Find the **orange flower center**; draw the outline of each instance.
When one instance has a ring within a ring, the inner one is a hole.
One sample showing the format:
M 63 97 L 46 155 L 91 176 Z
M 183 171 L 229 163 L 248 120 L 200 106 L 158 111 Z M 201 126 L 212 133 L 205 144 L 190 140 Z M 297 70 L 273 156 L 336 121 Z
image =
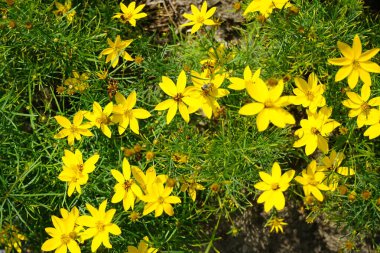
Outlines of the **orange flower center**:
M 65 234 L 61 235 L 61 240 L 62 244 L 67 244 L 71 241 L 71 237 L 68 235 Z
M 104 231 L 105 225 L 104 226 L 103 222 L 100 221 L 96 223 L 96 227 L 99 232 L 100 232 Z
M 370 109 L 370 105 L 369 107 L 368 102 L 367 104 L 366 102 L 362 104 L 361 107 L 362 113 L 363 113 L 368 116 Z
M 132 179 L 128 180 L 126 180 L 123 185 L 124 188 L 127 192 L 131 187 L 133 183 L 134 183 Z
M 120 18 L 124 21 L 128 21 L 133 15 L 132 12 L 126 12 L 128 13 L 124 13 L 123 16 L 122 14 Z
M 198 16 L 197 19 L 197 23 L 199 23 L 203 24 L 205 20 L 204 16 Z
M 110 123 L 110 121 L 109 117 L 106 116 L 108 115 L 102 114 L 101 117 L 97 118 L 96 121 L 98 124 L 104 124 L 106 125 Z
M 308 99 L 308 100 L 312 101 L 314 99 L 314 95 L 311 91 L 307 91 L 306 95 Z
M 159 197 L 158 200 L 159 204 L 163 204 L 165 200 L 164 199 L 163 197 Z
M 174 100 L 177 102 L 181 102 L 183 97 L 184 97 L 182 93 L 178 93 L 173 97 L 173 101 Z
M 270 108 L 274 107 L 274 105 L 272 101 L 271 100 L 267 100 L 267 102 L 266 100 L 264 104 L 265 108 Z
M 273 191 L 274 190 L 278 190 L 280 188 L 278 183 L 272 183 L 271 187 Z
M 318 129 L 314 127 L 312 127 L 311 130 L 312 134 L 319 135 L 320 133 Z

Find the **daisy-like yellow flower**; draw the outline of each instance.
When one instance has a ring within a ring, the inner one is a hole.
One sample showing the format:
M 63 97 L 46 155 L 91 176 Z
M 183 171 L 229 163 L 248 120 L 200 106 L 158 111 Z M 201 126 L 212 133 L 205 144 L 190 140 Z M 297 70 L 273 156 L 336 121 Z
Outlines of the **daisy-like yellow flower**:
M 278 210 L 284 209 L 285 205 L 285 198 L 283 192 L 287 190 L 289 186 L 290 181 L 293 179 L 295 172 L 294 170 L 290 170 L 281 175 L 281 169 L 278 163 L 276 161 L 272 167 L 272 171 L 271 175 L 265 172 L 259 172 L 259 176 L 263 181 L 255 184 L 254 187 L 259 190 L 264 192 L 258 197 L 257 203 L 264 203 L 264 208 L 265 212 L 269 212 L 274 206 Z
M 112 175 L 116 179 L 118 183 L 114 186 L 115 193 L 111 201 L 113 203 L 117 203 L 123 200 L 123 206 L 125 211 L 127 211 L 131 208 L 133 211 L 136 197 L 140 197 L 142 194 L 140 187 L 136 184 L 135 180 L 131 178 L 131 167 L 127 159 L 124 157 L 122 167 L 123 173 L 121 173 L 117 170 L 111 170 Z
M 266 18 L 272 13 L 274 9 L 280 9 L 287 8 L 292 6 L 289 0 L 253 0 L 248 6 L 246 9 L 243 14 L 244 16 L 252 12 L 258 12 Z
M 75 239 L 76 231 L 75 233 L 76 218 L 78 218 L 73 215 L 69 215 L 64 219 L 59 218 L 56 216 L 52 216 L 52 220 L 54 227 L 48 227 L 44 229 L 52 238 L 44 242 L 41 248 L 44 251 L 51 251 L 55 250 L 55 253 L 66 252 L 68 248 L 68 251 L 74 253 L 80 253 L 81 251 L 79 246 Z
M 282 108 L 290 103 L 290 98 L 286 96 L 281 97 L 284 87 L 284 83 L 281 79 L 276 86 L 270 89 L 269 90 L 265 83 L 261 81 L 257 81 L 253 84 L 248 83 L 246 87 L 248 93 L 256 102 L 250 103 L 245 105 L 239 110 L 239 114 L 251 116 L 252 115 L 258 114 L 256 120 L 256 124 L 259 131 L 263 131 L 267 129 L 271 121 L 276 127 L 284 128 L 288 124 L 295 124 L 295 119 L 289 112 Z
M 66 117 L 62 116 L 56 116 L 54 117 L 58 123 L 60 125 L 64 128 L 58 134 L 54 135 L 54 138 L 59 139 L 61 139 L 67 137 L 68 139 L 68 143 L 71 147 L 74 143 L 74 140 L 81 140 L 81 135 L 86 136 L 93 136 L 93 135 L 88 129 L 92 127 L 92 123 L 86 123 L 82 124 L 84 112 L 80 111 L 75 114 L 73 119 L 73 123 L 70 122 Z
M 117 14 L 112 17 L 114 18 L 118 18 L 120 19 L 122 23 L 124 23 L 129 22 L 134 28 L 136 25 L 136 20 L 139 19 L 146 17 L 147 15 L 146 13 L 140 12 L 145 6 L 145 4 L 142 4 L 136 7 L 136 2 L 134 1 L 128 5 L 128 7 L 122 3 L 120 3 L 120 8 L 122 12 L 123 13 L 115 13 Z
M 260 68 L 256 70 L 254 74 L 252 74 L 252 72 L 249 66 L 246 66 L 244 70 L 243 77 L 245 78 L 232 77 L 227 79 L 232 83 L 227 87 L 230 89 L 236 90 L 240 90 L 247 89 L 248 86 L 252 86 L 253 85 L 257 82 L 261 82 L 265 84 L 263 80 L 260 78 L 260 74 L 261 70 Z
M 215 13 L 216 9 L 216 7 L 212 7 L 211 9 L 207 10 L 207 3 L 208 2 L 204 1 L 200 10 L 194 5 L 191 5 L 192 14 L 190 14 L 186 13 L 182 16 L 191 21 L 189 22 L 181 25 L 181 27 L 188 26 L 193 26 L 191 30 L 191 34 L 195 33 L 196 32 L 204 25 L 216 25 L 216 23 L 211 19 L 210 19 L 213 14 Z
M 374 108 L 380 106 L 380 97 L 376 97 L 369 100 L 371 94 L 370 85 L 363 84 L 361 91 L 361 97 L 357 93 L 351 92 L 347 92 L 346 95 L 350 98 L 341 103 L 346 107 L 351 109 L 348 115 L 350 118 L 357 117 L 357 122 L 358 128 L 361 128 L 363 125 L 368 124 L 373 121 L 374 116 L 375 117 L 378 110 Z
M 280 230 L 280 232 L 283 233 L 283 226 L 285 226 L 289 224 L 285 222 L 283 222 L 284 220 L 283 218 L 273 217 L 266 223 L 265 227 L 271 227 L 270 232 L 270 233 L 274 231 L 274 229 L 277 234 Z
M 115 98 L 117 104 L 113 106 L 113 114 L 111 117 L 111 121 L 119 124 L 118 129 L 119 134 L 121 134 L 129 127 L 134 133 L 139 134 L 139 128 L 138 119 L 145 119 L 151 116 L 151 115 L 147 110 L 139 108 L 140 109 L 132 109 L 135 105 L 137 100 L 137 96 L 135 91 L 134 91 L 126 98 L 119 92 L 116 93 Z
M 63 170 L 58 177 L 61 181 L 68 182 L 69 185 L 68 190 L 68 196 L 70 197 L 74 191 L 76 189 L 79 194 L 81 194 L 81 185 L 87 184 L 88 178 L 88 174 L 94 171 L 95 167 L 95 163 L 99 160 L 99 156 L 100 155 L 96 154 L 91 157 L 85 162 L 83 164 L 83 160 L 81 151 L 77 149 L 74 154 L 68 150 L 64 151 L 65 155 L 62 157 L 63 165 Z
M 152 186 L 151 185 L 155 183 L 158 184 L 163 184 L 167 182 L 168 176 L 166 175 L 156 175 L 156 172 L 153 166 L 147 169 L 146 174 L 140 169 L 138 167 L 134 166 L 132 168 L 132 172 L 133 176 L 136 180 L 141 188 L 144 192 L 146 195 L 148 192 L 148 188 Z
M 292 91 L 296 96 L 292 97 L 292 103 L 296 105 L 301 105 L 304 107 L 309 109 L 311 113 L 315 113 L 318 107 L 322 107 L 326 105 L 325 97 L 324 99 L 323 94 L 325 90 L 325 85 L 320 84 L 317 76 L 313 73 L 308 76 L 308 82 L 301 78 L 295 78 L 295 83 L 297 87 Z
M 133 58 L 124 50 L 132 43 L 133 39 L 127 40 L 121 40 L 120 36 L 118 34 L 117 36 L 114 43 L 108 38 L 107 37 L 107 42 L 110 47 L 105 49 L 101 52 L 101 55 L 107 55 L 106 62 L 107 63 L 111 61 L 111 65 L 114 69 L 116 67 L 119 61 L 119 57 L 121 56 L 124 60 L 129 61 L 133 61 Z
M 303 190 L 306 197 L 307 196 L 313 195 L 318 201 L 323 201 L 324 197 L 321 191 L 328 191 L 329 187 L 323 183 L 323 182 L 325 178 L 326 177 L 324 172 L 319 170 L 317 170 L 317 163 L 314 159 L 308 166 L 307 168 L 302 171 L 302 176 L 298 176 L 294 179 L 303 186 Z
M 55 4 L 57 10 L 53 11 L 53 13 L 57 16 L 65 16 L 69 22 L 72 22 L 74 17 L 76 13 L 76 11 L 75 10 L 71 10 L 72 3 L 71 0 L 67 0 L 66 2 L 65 0 L 65 4 L 62 4 L 56 1 Z
M 98 209 L 87 203 L 86 206 L 87 210 L 90 212 L 91 216 L 87 215 L 81 216 L 77 219 L 77 224 L 83 226 L 88 227 L 82 234 L 82 239 L 85 240 L 92 238 L 91 249 L 92 252 L 95 252 L 99 247 L 102 243 L 106 248 L 112 248 L 109 239 L 109 233 L 116 235 L 120 235 L 121 233 L 120 227 L 113 223 L 112 222 L 113 217 L 117 209 L 111 209 L 106 212 L 107 200 L 104 200 L 101 204 Z
M 368 136 L 370 140 L 378 137 L 379 135 L 380 137 L 380 110 L 377 110 L 375 114 L 371 119 L 371 122 L 369 122 L 370 127 L 364 132 L 364 136 Z
M 14 249 L 17 253 L 21 253 L 22 251 L 21 245 L 21 241 L 26 240 L 25 236 L 19 233 L 19 230 L 13 225 L 8 224 L 10 223 L 3 222 L 2 226 L 0 230 L 0 245 L 4 247 L 6 253 L 15 252 L 11 250 Z
M 340 165 L 345 157 L 343 153 L 342 152 L 338 152 L 338 154 L 335 150 L 331 150 L 330 156 L 325 156 L 322 160 L 322 165 L 319 166 L 319 170 L 320 169 L 324 171 L 329 171 L 327 170 L 333 171 L 345 176 L 350 176 L 355 174 L 355 171 L 351 168 L 345 167 L 341 167 Z
M 300 147 L 305 146 L 305 151 L 306 155 L 312 154 L 317 148 L 326 154 L 329 150 L 328 143 L 326 137 L 337 127 L 341 124 L 334 120 L 329 118 L 332 112 L 332 108 L 324 107 L 314 114 L 307 110 L 308 119 L 302 119 L 300 122 L 301 128 L 295 131 L 295 135 L 301 138 L 295 142 L 293 147 Z
M 110 116 L 112 112 L 113 108 L 113 103 L 111 102 L 107 104 L 103 111 L 99 103 L 95 101 L 93 104 L 93 110 L 92 112 L 88 112 L 84 114 L 84 117 L 89 120 L 92 124 L 98 128 L 100 128 L 104 135 L 106 135 L 110 139 L 112 134 L 108 126 L 111 122 Z
M 190 96 L 192 92 L 192 87 L 186 87 L 186 73 L 182 70 L 178 77 L 176 86 L 171 79 L 165 76 L 162 77 L 162 82 L 159 83 L 160 88 L 168 95 L 172 97 L 156 105 L 155 110 L 168 110 L 166 121 L 168 125 L 171 122 L 175 115 L 178 109 L 184 120 L 188 123 L 190 119 L 189 114 L 188 106 L 193 105 L 191 106 L 196 106 L 200 103 L 195 99 Z
M 194 90 L 191 96 L 200 101 L 197 106 L 190 106 L 189 108 L 190 114 L 196 111 L 201 108 L 205 116 L 210 119 L 213 113 L 218 113 L 220 106 L 216 99 L 218 99 L 225 96 L 229 94 L 229 91 L 226 89 L 220 88 L 225 79 L 225 75 L 221 74 L 216 74 L 212 76 L 208 76 L 207 72 L 199 73 L 195 71 L 191 72 Z
M 144 207 L 143 215 L 146 215 L 154 211 L 155 211 L 155 217 L 161 216 L 164 212 L 170 216 L 174 215 L 174 211 L 171 204 L 176 204 L 181 202 L 180 198 L 176 196 L 170 196 L 173 190 L 173 187 L 169 187 L 166 185 L 165 189 L 163 184 L 159 183 L 152 183 L 148 188 L 148 194 L 141 196 L 141 200 L 147 203 Z
M 155 248 L 150 248 L 149 245 L 149 239 L 146 235 L 140 242 L 137 248 L 134 246 L 128 246 L 127 249 L 128 249 L 127 253 L 155 253 L 159 250 Z
M 197 181 L 193 178 L 190 178 L 186 180 L 185 179 L 182 183 L 180 191 L 182 192 L 186 192 L 187 191 L 192 200 L 195 201 L 196 199 L 196 191 L 199 190 L 204 190 L 205 188 L 204 186 L 196 182 Z
M 342 58 L 338 58 L 328 59 L 328 62 L 333 65 L 342 66 L 338 71 L 335 76 L 335 81 L 337 82 L 342 80 L 348 77 L 348 83 L 350 88 L 353 89 L 357 84 L 359 78 L 365 83 L 363 84 L 371 85 L 371 78 L 369 72 L 380 73 L 380 66 L 369 60 L 373 57 L 379 52 L 380 48 L 375 48 L 362 53 L 362 45 L 359 36 L 355 34 L 352 47 L 351 47 L 345 43 L 338 41 L 337 45 L 343 56 Z
M 79 211 L 77 207 L 74 207 L 69 211 L 64 208 L 61 208 L 60 211 L 62 218 L 63 221 L 66 222 L 66 220 L 70 219 L 74 219 L 75 225 L 74 230 L 70 233 L 70 237 L 80 242 L 81 243 L 83 243 L 83 241 L 81 238 L 81 232 L 83 232 L 83 227 L 76 224 L 76 221 L 80 214 L 79 215 Z

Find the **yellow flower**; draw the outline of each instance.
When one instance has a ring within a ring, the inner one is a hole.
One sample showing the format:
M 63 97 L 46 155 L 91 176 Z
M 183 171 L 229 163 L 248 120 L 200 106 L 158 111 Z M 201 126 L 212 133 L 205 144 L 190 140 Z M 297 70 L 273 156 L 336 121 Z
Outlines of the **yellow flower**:
M 11 225 L 7 224 L 9 223 L 3 222 L 3 227 L 1 227 L 0 232 L 0 245 L 4 246 L 5 251 L 6 253 L 13 252 L 12 249 L 13 249 L 19 253 L 23 252 L 22 251 L 21 246 L 22 240 L 26 240 L 26 238 L 24 235 L 20 234 L 18 229 L 13 225 Z
M 189 110 L 191 114 L 201 108 L 206 117 L 210 119 L 213 113 L 217 113 L 220 108 L 220 104 L 216 100 L 229 94 L 229 91 L 220 87 L 224 81 L 225 75 L 220 74 L 216 74 L 212 76 L 208 76 L 206 72 L 199 73 L 195 71 L 191 72 L 192 77 L 192 81 L 194 85 L 194 89 L 192 95 L 196 99 L 201 101 L 197 106 L 190 106 Z
M 292 6 L 289 1 L 290 0 L 253 0 L 248 6 L 244 12 L 243 14 L 244 16 L 251 12 L 260 12 L 266 19 L 272 13 L 274 9 L 280 9 L 287 8 Z
M 189 178 L 191 179 L 184 180 L 184 181 L 181 186 L 181 192 L 185 192 L 187 191 L 192 200 L 195 201 L 196 199 L 196 191 L 199 190 L 203 190 L 206 188 L 200 184 L 196 182 L 194 178 Z
M 292 103 L 296 105 L 302 105 L 304 107 L 309 109 L 311 113 L 315 113 L 318 107 L 322 107 L 326 105 L 325 97 L 324 99 L 323 94 L 325 90 L 325 85 L 318 85 L 318 77 L 313 73 L 311 73 L 308 78 L 308 82 L 301 78 L 295 78 L 295 83 L 297 87 L 292 91 L 296 96 L 292 97 L 293 102 Z
M 324 172 L 320 171 L 317 171 L 317 164 L 315 160 L 313 160 L 308 166 L 307 168 L 302 171 L 302 176 L 298 176 L 294 179 L 303 186 L 303 189 L 305 196 L 313 195 L 318 201 L 323 201 L 324 198 L 320 190 L 327 191 L 329 190 L 329 187 L 323 183 L 325 176 Z
M 377 138 L 380 134 L 380 112 L 378 109 L 375 114 L 371 119 L 372 122 L 369 122 L 369 123 L 371 126 L 364 132 L 364 136 L 368 136 L 370 140 L 371 139 Z
M 54 117 L 58 123 L 60 125 L 64 128 L 58 134 L 54 135 L 54 138 L 59 139 L 61 139 L 67 137 L 68 139 L 68 143 L 71 147 L 74 143 L 74 140 L 81 140 L 81 135 L 86 136 L 93 136 L 93 134 L 87 129 L 92 127 L 91 123 L 86 123 L 82 124 L 84 111 L 80 111 L 75 114 L 73 119 L 73 123 L 70 122 L 66 117 L 60 116 L 56 116 Z
M 195 33 L 196 32 L 204 25 L 216 25 L 216 23 L 211 19 L 210 19 L 213 14 L 215 13 L 216 9 L 216 7 L 212 7 L 211 9 L 207 10 L 207 3 L 208 2 L 204 1 L 200 10 L 194 5 L 191 5 L 192 14 L 190 14 L 186 13 L 182 16 L 191 21 L 189 22 L 181 25 L 181 27 L 188 26 L 193 26 L 191 30 L 191 34 Z
M 93 104 L 93 110 L 94 111 L 85 113 L 84 116 L 87 119 L 94 125 L 98 128 L 100 128 L 104 135 L 106 135 L 110 139 L 112 134 L 108 126 L 111 123 L 110 116 L 112 112 L 113 108 L 113 103 L 111 102 L 106 105 L 103 111 L 99 103 L 95 101 Z
M 108 38 L 107 37 L 107 42 L 110 47 L 105 49 L 101 52 L 101 55 L 107 55 L 106 62 L 107 63 L 111 61 L 111 65 L 115 68 L 119 62 L 119 58 L 120 56 L 127 61 L 133 61 L 133 59 L 125 50 L 132 42 L 134 40 L 121 40 L 120 36 L 118 34 L 114 42 L 113 42 Z
M 106 69 L 97 73 L 96 74 L 100 80 L 104 80 L 106 79 L 108 74 L 108 70 Z
M 79 194 L 81 194 L 81 185 L 87 184 L 88 178 L 88 174 L 92 172 L 95 168 L 95 163 L 99 160 L 99 156 L 100 155 L 96 154 L 91 157 L 83 164 L 83 160 L 81 151 L 77 149 L 75 152 L 75 154 L 68 150 L 64 150 L 65 154 L 62 158 L 63 164 L 63 170 L 58 177 L 61 181 L 68 182 L 69 185 L 68 190 L 68 196 L 71 196 L 75 189 L 76 189 Z
M 276 233 L 280 232 L 283 233 L 283 226 L 288 225 L 288 223 L 283 222 L 284 219 L 276 217 L 272 217 L 266 224 L 265 226 L 267 227 L 271 226 L 270 233 L 275 230 Z
M 365 83 L 363 84 L 371 85 L 371 78 L 369 72 L 380 73 L 380 66 L 369 60 L 373 57 L 379 52 L 380 48 L 375 48 L 362 53 L 362 45 L 359 36 L 355 35 L 352 48 L 345 43 L 338 41 L 337 44 L 339 49 L 344 56 L 341 58 L 335 58 L 327 60 L 329 63 L 335 65 L 342 66 L 338 71 L 335 76 L 335 81 L 337 82 L 342 80 L 347 77 L 349 86 L 352 90 L 356 86 L 359 78 Z
M 77 224 L 88 227 L 82 234 L 83 241 L 92 238 L 91 249 L 92 252 L 95 252 L 99 247 L 102 243 L 106 248 L 113 248 L 109 241 L 109 233 L 116 235 L 120 235 L 121 233 L 120 227 L 111 222 L 114 215 L 117 209 L 111 209 L 106 211 L 107 200 L 104 200 L 99 207 L 99 210 L 87 203 L 86 206 L 87 210 L 90 212 L 91 216 L 87 215 L 81 216 L 77 219 Z
M 258 198 L 257 203 L 264 203 L 264 208 L 265 212 L 269 212 L 274 206 L 278 210 L 282 210 L 285 206 L 285 198 L 283 192 L 287 190 L 289 186 L 290 181 L 293 179 L 295 172 L 294 170 L 290 170 L 281 175 L 281 169 L 278 163 L 276 161 L 272 167 L 272 175 L 270 175 L 265 172 L 259 172 L 259 176 L 263 181 L 255 184 L 254 187 L 259 190 L 264 191 Z
M 65 219 L 61 219 L 53 215 L 52 220 L 54 227 L 48 227 L 44 229 L 52 238 L 44 242 L 41 248 L 44 251 L 51 251 L 55 250 L 56 253 L 63 252 L 67 252 L 67 249 L 69 249 L 69 252 L 75 253 L 79 253 L 81 252 L 80 248 L 78 244 L 75 240 L 75 234 L 76 236 L 75 227 L 76 217 L 73 215 L 68 215 Z
M 162 77 L 162 82 L 159 83 L 160 88 L 168 95 L 172 97 L 171 99 L 168 99 L 156 105 L 155 110 L 168 110 L 166 121 L 168 125 L 171 122 L 175 115 L 178 109 L 183 119 L 188 123 L 190 119 L 189 116 L 189 111 L 187 106 L 191 105 L 196 106 L 200 103 L 195 99 L 190 97 L 192 89 L 189 87 L 186 88 L 186 73 L 182 70 L 178 77 L 176 86 L 171 79 L 165 76 Z
M 71 0 L 67 0 L 64 5 L 56 1 L 55 4 L 57 10 L 53 11 L 53 13 L 57 16 L 66 16 L 67 20 L 70 22 L 72 22 L 74 17 L 76 13 L 76 11 L 74 10 L 70 10 L 72 5 Z
M 346 107 L 351 108 L 348 115 L 350 118 L 357 117 L 357 123 L 359 129 L 364 125 L 369 124 L 373 121 L 376 116 L 377 109 L 371 107 L 380 106 L 380 97 L 373 98 L 368 101 L 371 94 L 370 85 L 363 84 L 361 91 L 361 97 L 357 93 L 351 92 L 346 93 L 349 98 L 341 103 Z
M 117 203 L 123 200 L 123 206 L 125 211 L 129 211 L 129 208 L 134 209 L 134 204 L 136 197 L 139 197 L 143 194 L 140 188 L 131 177 L 131 167 L 127 159 L 124 157 L 122 166 L 123 174 L 116 170 L 111 170 L 113 177 L 119 182 L 114 186 L 115 193 L 111 201 L 113 203 Z
M 115 18 L 120 18 L 121 22 L 124 23 L 129 22 L 134 28 L 136 25 L 136 20 L 139 19 L 146 17 L 148 15 L 145 13 L 139 13 L 145 6 L 145 4 L 142 4 L 135 8 L 136 7 L 136 3 L 137 2 L 133 1 L 127 7 L 122 3 L 120 3 L 120 9 L 121 9 L 123 13 L 115 13 L 117 14 L 112 17 Z
M 305 146 L 305 151 L 306 155 L 312 154 L 318 147 L 322 152 L 327 153 L 329 149 L 328 142 L 326 138 L 334 129 L 341 124 L 336 121 L 329 118 L 332 112 L 332 108 L 324 107 L 314 114 L 307 110 L 308 119 L 302 119 L 300 123 L 301 128 L 295 131 L 295 135 L 301 138 L 294 143 L 293 147 L 300 147 Z
M 140 169 L 137 167 L 133 166 L 132 169 L 132 173 L 134 177 L 143 191 L 147 194 L 148 192 L 148 188 L 153 184 L 163 184 L 167 182 L 168 176 L 166 175 L 156 175 L 156 172 L 153 166 L 147 169 L 146 174 Z
M 89 75 L 86 73 L 79 74 L 77 71 L 72 71 L 73 77 L 69 78 L 64 81 L 64 84 L 68 86 L 69 93 L 74 94 L 72 93 L 78 92 L 82 92 L 86 90 L 89 86 L 87 82 L 85 82 L 89 79 Z
M 128 249 L 127 253 L 155 253 L 159 250 L 155 248 L 149 248 L 149 239 L 146 235 L 140 242 L 137 248 L 133 246 L 128 246 L 127 249 Z
M 74 207 L 69 211 L 63 208 L 60 209 L 60 211 L 62 218 L 63 221 L 66 222 L 66 220 L 70 219 L 74 219 L 75 224 L 74 230 L 70 233 L 70 237 L 80 242 L 81 243 L 83 243 L 83 241 L 81 238 L 81 232 L 83 232 L 83 227 L 76 224 L 76 222 L 76 221 L 79 216 L 79 211 L 77 207 Z
M 112 122 L 119 124 L 118 129 L 119 134 L 123 134 L 129 125 L 130 128 L 134 133 L 139 134 L 139 128 L 138 119 L 145 119 L 151 116 L 151 115 L 147 110 L 143 109 L 132 109 L 135 105 L 137 100 L 137 96 L 134 90 L 126 99 L 121 93 L 117 92 L 115 96 L 115 99 L 117 103 L 113 108 L 113 114 L 111 117 Z
M 282 91 L 283 93 L 284 84 L 281 79 L 276 86 L 270 89 L 268 89 L 267 85 L 262 81 L 258 80 L 255 84 L 248 84 L 247 89 L 248 93 L 256 102 L 250 103 L 245 105 L 239 110 L 239 114 L 246 115 L 253 115 L 258 114 L 256 121 L 257 127 L 259 131 L 263 131 L 267 129 L 271 121 L 276 127 L 284 128 L 288 124 L 295 124 L 295 120 L 293 116 L 282 107 L 286 106 L 291 102 L 288 96 L 281 97 Z
M 249 66 L 246 66 L 243 74 L 244 79 L 235 77 L 228 78 L 231 83 L 228 87 L 230 89 L 236 90 L 240 90 L 247 89 L 248 86 L 252 86 L 253 85 L 257 82 L 261 82 L 264 83 L 264 81 L 259 77 L 260 75 L 261 70 L 260 68 L 256 70 L 254 74 L 252 74 L 252 72 Z
M 176 196 L 170 196 L 170 195 L 174 187 L 168 187 L 167 185 L 164 189 L 163 183 L 152 183 L 148 188 L 148 195 L 141 196 L 141 200 L 147 203 L 144 208 L 143 215 L 146 215 L 154 211 L 155 211 L 155 217 L 161 216 L 164 212 L 170 216 L 174 215 L 174 211 L 171 204 L 181 203 L 181 200 Z
M 347 167 L 340 167 L 340 165 L 345 157 L 343 153 L 342 152 L 338 152 L 338 154 L 335 150 L 331 150 L 330 156 L 325 156 L 322 160 L 322 165 L 318 167 L 323 171 L 327 171 L 330 170 L 338 173 L 342 175 L 347 176 L 354 175 L 355 173 L 356 172 L 352 169 Z

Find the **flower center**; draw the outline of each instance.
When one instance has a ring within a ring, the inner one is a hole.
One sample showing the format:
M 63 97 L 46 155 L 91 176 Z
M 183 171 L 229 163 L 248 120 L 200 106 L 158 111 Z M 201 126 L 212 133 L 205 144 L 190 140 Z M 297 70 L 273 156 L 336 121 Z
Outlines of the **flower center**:
M 272 183 L 271 188 L 273 189 L 271 190 L 276 190 L 280 188 L 278 183 Z
M 182 93 L 178 93 L 173 97 L 173 101 L 174 100 L 177 102 L 181 102 L 183 97 L 184 97 Z
M 312 101 L 314 99 L 314 95 L 311 91 L 307 91 L 306 95 L 308 99 L 308 100 Z
M 163 204 L 164 202 L 164 198 L 163 197 L 159 197 L 158 200 L 159 204 Z
M 198 16 L 197 19 L 197 23 L 199 23 L 203 24 L 205 20 L 204 16 Z
M 370 109 L 370 107 L 366 102 L 362 104 L 361 107 L 362 113 L 368 116 Z
M 69 237 L 74 240 L 77 238 L 77 233 L 74 231 L 73 231 L 69 233 Z
M 67 244 L 71 241 L 71 237 L 68 235 L 65 234 L 61 235 L 61 240 L 62 244 Z
M 321 134 L 320 133 L 318 129 L 314 127 L 312 127 L 311 130 L 312 134 L 317 135 Z
M 71 125 L 71 130 L 70 128 L 71 132 L 72 134 L 73 132 L 73 134 L 77 132 L 78 132 L 78 128 L 74 125 Z
M 266 100 L 264 104 L 265 108 L 270 108 L 274 107 L 274 105 L 272 101 L 271 100 L 267 100 L 267 102 Z
M 126 180 L 123 185 L 124 188 L 127 192 L 131 187 L 133 183 L 134 183 L 132 179 L 128 180 Z
M 101 117 L 97 118 L 96 121 L 98 124 L 104 124 L 106 125 L 110 123 L 110 119 L 104 114 L 102 114 Z
M 318 184 L 318 183 L 314 178 L 310 178 L 308 181 L 309 184 L 315 186 L 319 185 Z
M 129 118 L 133 117 L 133 111 L 132 110 L 128 110 L 124 112 L 125 117 Z
M 133 15 L 131 12 L 126 12 L 128 13 L 124 13 L 123 16 L 122 14 L 120 18 L 124 21 L 126 21 L 130 19 Z
M 245 86 L 247 87 L 253 85 L 254 82 L 251 80 L 245 80 Z
M 104 226 L 103 222 L 100 221 L 96 223 L 96 227 L 99 232 L 105 231 L 104 230 L 105 224 Z
M 78 164 L 77 167 L 79 172 L 83 172 L 84 166 L 83 164 Z

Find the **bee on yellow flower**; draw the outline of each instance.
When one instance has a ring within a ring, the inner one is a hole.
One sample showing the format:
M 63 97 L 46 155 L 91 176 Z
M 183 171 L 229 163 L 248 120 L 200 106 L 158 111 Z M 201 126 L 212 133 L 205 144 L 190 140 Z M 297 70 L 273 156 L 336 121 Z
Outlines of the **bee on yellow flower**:
M 181 25 L 181 27 L 188 26 L 193 26 L 191 30 L 191 34 L 193 34 L 199 30 L 203 25 L 216 25 L 216 23 L 211 19 L 210 19 L 216 11 L 216 7 L 212 7 L 211 9 L 207 10 L 207 3 L 208 2 L 204 1 L 200 10 L 194 5 L 191 5 L 192 14 L 190 14 L 186 13 L 182 16 L 191 21 L 189 22 Z
M 122 12 L 123 13 L 115 13 L 117 14 L 112 17 L 115 18 L 119 18 L 122 23 L 126 23 L 129 22 L 134 28 L 136 25 L 136 20 L 139 19 L 143 18 L 147 16 L 147 14 L 143 12 L 141 12 L 142 10 L 145 6 L 145 4 L 142 4 L 136 7 L 136 2 L 134 1 L 128 5 L 128 7 L 122 3 L 120 3 L 120 8 Z
M 106 63 L 111 62 L 111 66 L 114 68 L 116 67 L 119 61 L 119 57 L 121 56 L 124 60 L 129 61 L 133 61 L 133 59 L 125 50 L 133 41 L 132 39 L 128 40 L 121 40 L 120 36 L 118 34 L 114 42 L 112 41 L 108 38 L 107 37 L 107 42 L 110 47 L 105 49 L 101 52 L 101 55 L 107 55 L 106 59 Z

